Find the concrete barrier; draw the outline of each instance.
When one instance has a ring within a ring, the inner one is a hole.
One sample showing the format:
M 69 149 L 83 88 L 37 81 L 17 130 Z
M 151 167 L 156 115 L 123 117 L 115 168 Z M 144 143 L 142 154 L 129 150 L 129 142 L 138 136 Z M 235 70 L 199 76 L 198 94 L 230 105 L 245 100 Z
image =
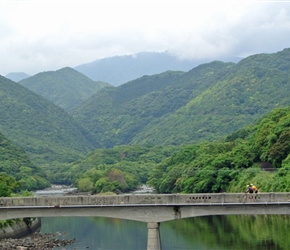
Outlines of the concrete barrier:
M 0 197 L 0 207 L 11 206 L 54 206 L 77 205 L 102 205 L 107 206 L 111 205 L 146 204 L 197 204 L 204 203 L 208 204 L 215 203 L 240 203 L 263 202 L 290 202 L 290 193 L 260 193 L 256 194 L 234 193 L 219 193 L 217 194 L 157 194 L 135 195 L 115 195 L 101 196 L 97 195 L 75 196 L 55 196 L 33 197 Z

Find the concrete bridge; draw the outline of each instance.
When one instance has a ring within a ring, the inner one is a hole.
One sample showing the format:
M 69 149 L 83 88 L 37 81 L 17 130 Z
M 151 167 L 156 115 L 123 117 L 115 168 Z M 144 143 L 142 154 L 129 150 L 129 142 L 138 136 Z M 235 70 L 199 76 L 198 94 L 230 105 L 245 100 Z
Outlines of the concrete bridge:
M 199 216 L 216 215 L 244 214 L 248 215 L 269 214 L 290 214 L 290 193 L 264 193 L 256 194 L 234 193 L 220 193 L 218 194 L 157 194 L 135 195 L 118 195 L 102 196 L 98 195 L 82 196 L 52 196 L 0 198 L 0 220 L 17 218 L 32 217 L 59 217 L 63 216 L 72 217 L 82 216 L 91 217 L 107 217 L 133 220 L 147 223 L 148 231 L 148 235 L 147 250 L 161 250 L 159 227 L 161 222 L 172 220 Z

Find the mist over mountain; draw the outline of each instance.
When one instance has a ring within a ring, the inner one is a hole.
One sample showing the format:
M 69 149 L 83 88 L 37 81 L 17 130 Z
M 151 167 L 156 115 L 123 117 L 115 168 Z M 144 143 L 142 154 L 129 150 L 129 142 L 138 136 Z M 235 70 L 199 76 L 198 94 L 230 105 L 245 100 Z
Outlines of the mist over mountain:
M 202 63 L 209 62 L 209 60 L 201 60 L 197 59 L 189 60 L 182 60 L 177 57 L 166 52 L 159 53 L 155 52 L 144 52 L 142 53 L 138 53 L 134 55 L 121 56 L 117 56 L 96 60 L 93 62 L 80 65 L 74 68 L 78 71 L 82 73 L 92 79 L 96 81 L 102 81 L 110 83 L 114 86 L 118 86 L 132 80 L 136 79 L 145 75 L 151 75 L 161 73 L 168 70 L 177 71 L 187 71 L 197 66 Z M 233 58 L 229 59 L 226 58 L 223 60 L 228 61 L 236 62 L 239 60 L 237 58 Z

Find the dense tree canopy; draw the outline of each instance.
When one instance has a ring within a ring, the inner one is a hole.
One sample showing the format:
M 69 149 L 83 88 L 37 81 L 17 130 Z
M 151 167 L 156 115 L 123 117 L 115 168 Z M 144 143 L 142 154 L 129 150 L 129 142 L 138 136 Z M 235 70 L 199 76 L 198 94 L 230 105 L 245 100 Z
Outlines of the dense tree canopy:
M 30 160 L 26 152 L 13 144 L 6 138 L 0 133 L 0 182 L 1 196 L 9 196 L 13 192 L 24 190 L 32 190 L 44 188 L 49 186 L 50 184 L 46 177 L 45 173 L 40 168 L 35 166 Z
M 175 155 L 163 161 L 155 167 L 150 176 L 149 183 L 155 187 L 157 191 L 162 193 L 181 192 L 189 193 L 202 192 L 239 192 L 244 191 L 247 184 L 254 183 L 259 187 L 261 191 L 289 191 L 290 183 L 290 168 L 289 164 L 290 146 L 290 107 L 275 110 L 255 124 L 233 134 L 228 136 L 224 141 L 210 142 L 187 146 Z
M 150 172 L 155 165 L 161 162 L 161 161 L 179 150 L 179 148 L 170 146 L 166 147 L 138 146 L 120 146 L 110 149 L 97 149 L 81 160 L 70 164 L 62 165 L 56 169 L 55 167 L 47 168 L 46 170 L 50 179 L 56 183 L 67 184 L 74 184 L 82 191 L 88 191 L 93 193 L 108 192 L 126 192 L 134 190 L 140 185 L 147 182 Z

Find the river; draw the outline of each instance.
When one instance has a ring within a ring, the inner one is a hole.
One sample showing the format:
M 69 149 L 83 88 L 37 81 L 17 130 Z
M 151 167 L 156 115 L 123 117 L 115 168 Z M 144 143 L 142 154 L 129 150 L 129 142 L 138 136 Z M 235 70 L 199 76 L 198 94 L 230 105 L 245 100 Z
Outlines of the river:
M 197 217 L 160 223 L 161 244 L 163 250 L 186 250 L 190 249 L 201 250 L 243 250 L 247 249 L 254 250 L 290 250 L 290 216 L 272 215 L 244 216 L 231 215 L 229 216 L 213 216 Z M 147 244 L 147 224 L 145 223 L 126 220 L 94 217 L 58 217 L 54 218 L 42 218 L 42 224 L 41 233 L 59 232 L 62 237 L 69 239 L 76 238 L 75 244 L 69 246 L 54 249 L 60 250 L 63 249 L 71 250 L 82 249 L 105 250 L 146 250 Z
M 190 249 L 203 250 L 243 250 L 247 249 L 256 250 L 290 250 L 290 216 L 260 216 L 212 216 L 200 217 L 164 222 L 160 226 L 161 242 L 163 250 L 186 250 Z M 68 246 L 64 249 L 122 250 L 146 250 L 147 242 L 147 227 L 146 223 L 116 219 L 88 217 L 63 217 L 59 218 L 43 218 L 41 233 L 58 232 L 64 235 L 64 238 L 68 239 L 77 238 L 74 245 Z

